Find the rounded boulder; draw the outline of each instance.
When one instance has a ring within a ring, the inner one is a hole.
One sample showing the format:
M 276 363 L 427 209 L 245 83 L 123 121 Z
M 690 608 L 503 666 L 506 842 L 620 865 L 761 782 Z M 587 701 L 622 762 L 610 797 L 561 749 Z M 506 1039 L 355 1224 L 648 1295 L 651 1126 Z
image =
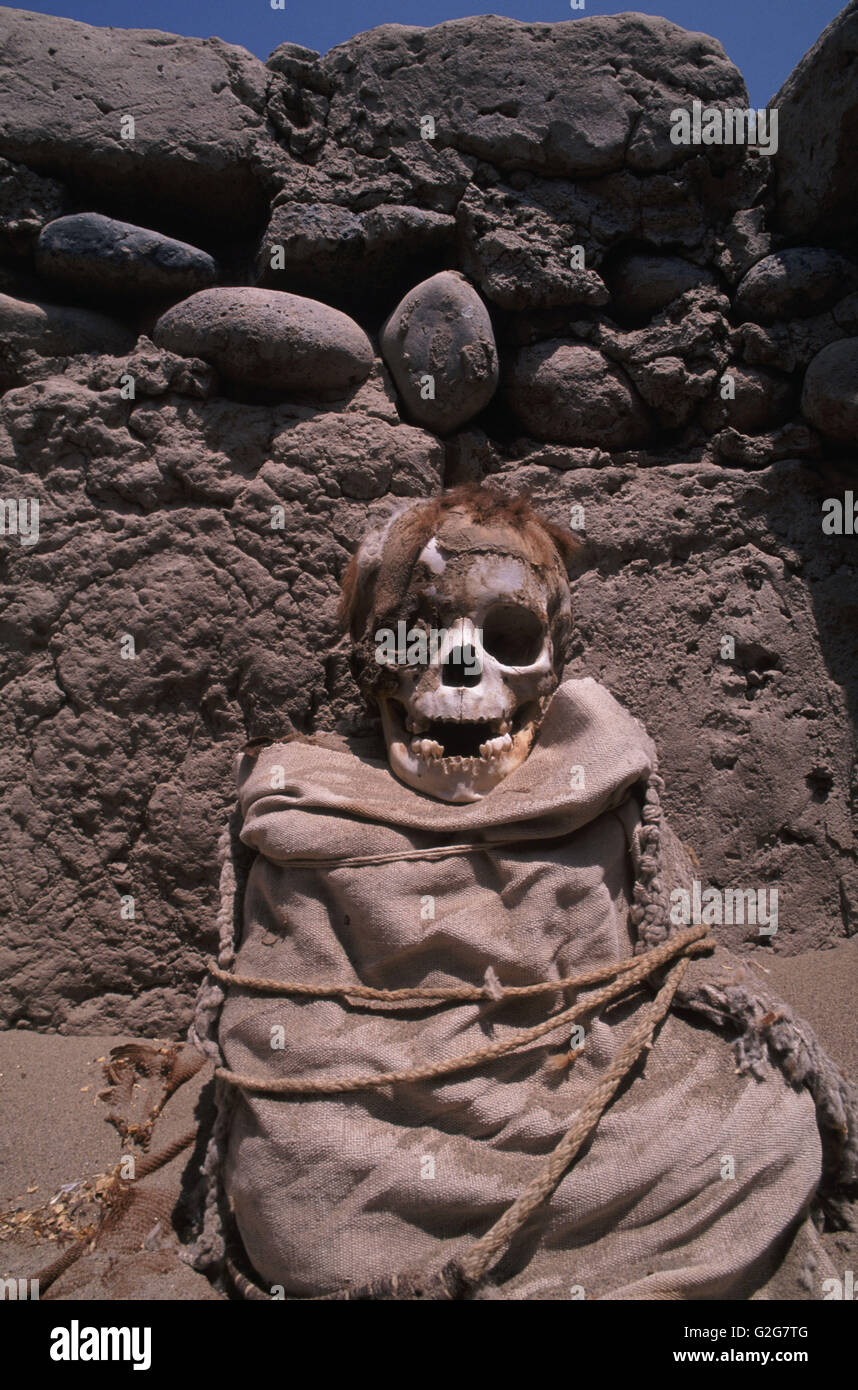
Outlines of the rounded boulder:
M 788 419 L 793 401 L 793 388 L 789 381 L 771 372 L 748 366 L 731 365 L 725 373 L 731 379 L 732 393 L 725 396 L 723 378 L 719 378 L 713 396 L 706 402 L 701 413 L 701 422 L 706 430 L 714 433 L 729 426 L 744 435 L 753 435 L 779 426 Z
M 590 445 L 619 450 L 633 447 L 644 442 L 649 432 L 649 420 L 643 403 L 626 374 L 594 348 L 562 340 L 552 340 L 524 348 L 514 359 L 507 382 L 507 400 L 514 414 L 532 437 L 541 441 L 572 445 Z
M 157 321 L 152 335 L 156 344 L 184 356 L 199 357 L 215 366 L 223 377 L 241 384 L 312 397 L 343 395 L 366 379 L 373 365 L 373 348 L 364 331 L 349 316 L 320 302 L 285 292 L 247 287 L 203 289 L 166 311 Z
M 36 268 L 45 277 L 83 290 L 139 296 L 148 294 L 182 296 L 207 287 L 217 279 L 217 267 L 213 258 L 198 248 L 155 231 L 94 213 L 84 213 L 61 217 L 47 224 L 41 231 L 36 248 Z
M 688 290 L 703 285 L 713 285 L 715 281 L 713 274 L 680 257 L 650 254 L 633 254 L 624 257 L 616 266 L 609 278 L 614 310 L 629 317 L 645 319 L 656 313 Z
M 124 354 L 130 351 L 136 336 L 127 326 L 116 320 L 96 311 L 74 307 L 22 300 L 0 293 L 0 338 L 4 351 L 32 351 L 44 357 L 71 356 L 82 353 Z
M 486 406 L 497 388 L 499 373 L 497 350 L 488 311 L 478 294 L 461 274 L 446 270 L 415 286 L 401 301 L 382 328 L 381 350 L 412 420 L 442 435 L 458 428 Z
M 809 422 L 830 440 L 850 444 L 858 444 L 858 336 L 833 342 L 823 349 L 811 360 L 804 379 L 801 402 L 802 413 Z
M 752 267 L 739 284 L 736 294 L 736 309 L 742 319 L 762 323 L 770 323 L 776 320 L 811 317 L 828 309 L 843 296 L 858 287 L 858 271 L 849 261 L 835 252 L 819 247 L 799 247 L 785 250 L 765 257 Z

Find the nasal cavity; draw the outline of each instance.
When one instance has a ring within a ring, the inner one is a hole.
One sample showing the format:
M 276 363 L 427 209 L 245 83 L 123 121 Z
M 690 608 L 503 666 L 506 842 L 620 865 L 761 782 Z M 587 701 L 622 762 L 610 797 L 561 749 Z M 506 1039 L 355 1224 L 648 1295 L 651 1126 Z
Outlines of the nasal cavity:
M 479 684 L 482 676 L 481 665 L 475 648 L 468 645 L 461 645 L 450 651 L 442 667 L 442 684 L 449 687 L 473 687 Z

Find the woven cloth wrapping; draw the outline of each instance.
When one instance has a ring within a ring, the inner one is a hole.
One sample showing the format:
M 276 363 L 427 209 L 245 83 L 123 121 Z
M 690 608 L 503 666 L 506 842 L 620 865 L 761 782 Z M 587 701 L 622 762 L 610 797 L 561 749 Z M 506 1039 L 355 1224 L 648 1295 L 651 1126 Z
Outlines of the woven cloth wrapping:
M 353 983 L 383 988 L 536 984 L 630 957 L 669 934 L 669 890 L 690 880 L 691 863 L 661 817 L 654 747 L 644 730 L 597 682 L 569 681 L 556 692 L 531 756 L 481 802 L 460 806 L 438 803 L 400 784 L 383 764 L 301 741 L 269 745 L 240 762 L 241 842 L 256 854 L 246 879 L 236 955 L 227 940 L 220 958 L 238 975 L 325 985 Z M 807 1216 L 821 1180 L 833 1189 L 855 1178 L 857 1098 L 808 1030 L 760 988 L 752 972 L 719 948 L 714 958 L 691 962 L 670 1015 L 552 1196 L 516 1236 L 477 1298 L 743 1298 L 761 1289 L 789 1248 L 802 1252 L 788 1296 L 817 1297 L 827 1264 Z M 490 1227 L 540 1169 L 622 1044 L 649 992 L 643 988 L 584 1022 L 583 1048 L 569 1067 L 550 1063 L 571 1048 L 569 1029 L 460 1073 L 341 1095 L 277 1097 L 230 1086 L 215 1163 L 258 1284 L 283 1287 L 287 1297 L 315 1297 L 405 1270 L 434 1271 Z M 201 994 L 195 1037 L 232 1072 L 258 1079 L 329 1078 L 406 1069 L 473 1051 L 544 1020 L 571 1002 L 561 991 L 527 998 L 406 1009 L 371 1000 L 287 997 L 210 984 Z M 210 1224 L 199 1263 L 217 1249 Z M 231 935 L 233 903 L 223 911 Z

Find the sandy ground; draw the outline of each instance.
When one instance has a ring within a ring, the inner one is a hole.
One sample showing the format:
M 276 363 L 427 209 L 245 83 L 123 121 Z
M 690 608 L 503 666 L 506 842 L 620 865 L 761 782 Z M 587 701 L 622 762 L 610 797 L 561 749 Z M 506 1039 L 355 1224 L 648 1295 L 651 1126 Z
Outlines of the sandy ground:
M 855 1007 L 858 996 L 858 937 L 843 942 L 829 950 L 810 952 L 790 957 L 777 957 L 767 948 L 759 948 L 751 958 L 760 969 L 767 972 L 762 977 L 773 990 L 780 995 L 811 1025 L 820 1041 L 846 1076 L 858 1083 L 858 1012 Z
M 125 1036 L 72 1037 L 17 1031 L 0 1033 L 0 1278 L 31 1278 L 39 1276 L 69 1248 L 80 1248 L 67 1232 L 96 1224 L 103 1209 L 92 1198 L 92 1185 L 111 1173 L 125 1149 L 116 1128 L 107 1121 L 107 1105 L 98 1096 L 105 1086 L 103 1063 L 112 1048 L 135 1040 Z M 183 1173 L 194 1151 L 187 1147 L 141 1183 L 131 1228 L 124 1217 L 117 1235 L 99 1235 L 96 1251 L 90 1249 L 50 1286 L 50 1298 L 129 1298 L 181 1300 L 219 1298 L 206 1280 L 174 1256 L 175 1238 L 169 1236 L 171 1212 L 180 1193 Z M 212 1073 L 210 1063 L 178 1088 L 157 1119 L 149 1154 L 161 1152 L 173 1141 L 197 1127 L 196 1112 L 202 1090 Z M 130 1120 L 144 1118 L 133 1102 L 118 1101 L 120 1111 Z M 146 1106 L 160 1091 L 160 1082 L 151 1094 L 144 1083 L 135 1092 Z M 169 1239 L 163 1241 L 159 1223 L 163 1223 Z M 150 1233 L 155 1244 L 143 1242 Z
M 29 1206 L 49 1200 L 63 1184 L 89 1174 L 101 1172 L 117 1161 L 118 1133 L 105 1121 L 105 1106 L 97 1097 L 104 1085 L 102 1061 L 112 1047 L 133 1039 L 123 1036 L 66 1037 L 15 1030 L 0 1033 L 0 1205 L 29 1193 Z

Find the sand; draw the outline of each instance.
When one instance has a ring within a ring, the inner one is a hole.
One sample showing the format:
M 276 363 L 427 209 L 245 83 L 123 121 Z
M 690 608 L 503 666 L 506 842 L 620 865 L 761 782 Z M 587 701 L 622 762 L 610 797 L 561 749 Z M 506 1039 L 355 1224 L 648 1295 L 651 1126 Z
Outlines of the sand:
M 116 1130 L 105 1121 L 106 1108 L 97 1095 L 104 1085 L 101 1061 L 112 1047 L 132 1040 L 125 1036 L 70 1037 L 13 1030 L 0 1033 L 0 1205 L 5 1207 L 10 1199 L 25 1198 L 27 1206 L 50 1200 L 62 1184 L 105 1170 L 117 1161 L 119 1142 Z
M 847 1077 L 858 1082 L 858 1024 L 856 1020 L 856 1001 L 858 997 L 858 937 L 844 941 L 832 949 L 809 952 L 790 957 L 777 956 L 768 948 L 758 948 L 751 957 L 757 967 L 768 972 L 762 976 L 771 989 L 782 996 L 813 1028 L 822 1044 Z

